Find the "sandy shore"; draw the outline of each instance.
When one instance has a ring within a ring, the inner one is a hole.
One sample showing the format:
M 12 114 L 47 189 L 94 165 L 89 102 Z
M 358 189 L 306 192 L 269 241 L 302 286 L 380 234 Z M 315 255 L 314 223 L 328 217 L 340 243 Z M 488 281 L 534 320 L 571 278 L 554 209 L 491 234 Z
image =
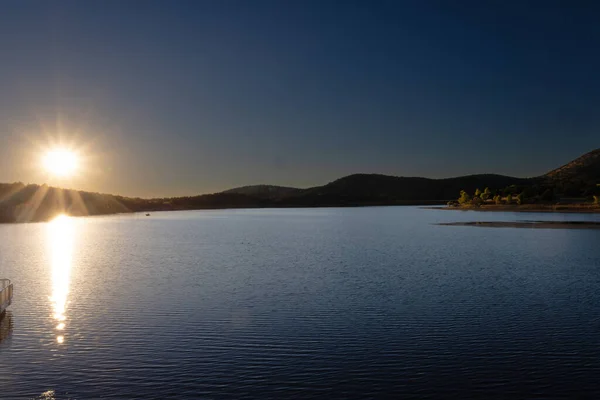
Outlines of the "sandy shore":
M 451 226 L 467 226 L 484 227 L 507 228 L 522 228 L 545 229 L 600 229 L 600 222 L 578 221 L 519 221 L 513 222 L 489 221 L 479 221 L 475 222 L 463 222 L 441 223 L 436 225 Z

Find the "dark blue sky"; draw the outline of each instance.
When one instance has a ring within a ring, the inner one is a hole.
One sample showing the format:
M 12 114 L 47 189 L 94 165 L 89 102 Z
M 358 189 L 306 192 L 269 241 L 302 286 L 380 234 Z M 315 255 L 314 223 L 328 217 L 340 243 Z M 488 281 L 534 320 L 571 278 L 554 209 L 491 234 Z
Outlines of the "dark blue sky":
M 490 172 L 521 176 L 538 175 L 600 145 L 600 7 L 593 1 L 301 1 L 31 1 L 2 1 L 0 20 L 0 181 L 42 182 L 35 159 L 48 142 L 67 141 L 80 148 L 85 156 L 85 172 L 75 181 L 62 183 L 84 189 L 143 196 L 205 193 L 245 184 L 267 183 L 305 187 L 320 184 L 356 172 L 435 177 Z

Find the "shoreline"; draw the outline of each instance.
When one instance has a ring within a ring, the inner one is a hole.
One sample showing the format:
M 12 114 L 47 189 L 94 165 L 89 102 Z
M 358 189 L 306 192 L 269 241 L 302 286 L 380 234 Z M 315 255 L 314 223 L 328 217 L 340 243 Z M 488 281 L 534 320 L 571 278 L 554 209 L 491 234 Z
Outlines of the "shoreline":
M 600 230 L 600 222 L 584 221 L 517 221 L 513 222 L 499 221 L 477 221 L 475 222 L 461 222 L 439 223 L 435 225 L 444 226 L 461 226 L 480 227 L 503 228 L 516 228 L 539 229 L 585 229 Z
M 487 206 L 473 207 L 450 207 L 446 206 L 442 207 L 420 207 L 424 209 L 459 211 L 495 212 L 523 212 L 546 213 L 568 213 L 591 214 L 600 213 L 600 206 L 586 205 L 535 205 L 525 205 L 521 206 L 517 205 L 512 206 L 502 205 L 497 206 L 493 205 L 485 205 Z
M 254 206 L 193 207 L 187 208 L 153 208 L 135 209 L 128 211 L 120 211 L 103 213 L 87 214 L 70 214 L 65 210 L 59 210 L 49 218 L 34 219 L 25 221 L 7 220 L 0 220 L 0 226 L 3 225 L 29 223 L 44 223 L 53 219 L 56 215 L 63 214 L 73 217 L 102 217 L 120 215 L 127 215 L 147 213 L 190 211 L 208 211 L 231 210 L 246 210 L 269 209 L 289 209 L 350 208 L 387 207 L 410 207 L 435 208 L 434 205 L 443 206 L 447 201 L 426 201 L 418 202 L 406 201 L 408 202 L 386 203 L 356 203 L 338 204 L 304 205 L 276 205 Z

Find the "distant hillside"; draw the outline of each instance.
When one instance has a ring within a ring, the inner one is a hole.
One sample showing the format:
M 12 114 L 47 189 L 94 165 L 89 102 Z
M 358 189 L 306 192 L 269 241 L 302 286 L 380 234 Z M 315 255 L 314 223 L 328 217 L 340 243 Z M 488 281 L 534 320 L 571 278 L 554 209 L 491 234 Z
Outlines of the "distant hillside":
M 14 183 L 12 184 L 0 184 L 0 222 L 27 222 L 47 220 L 60 213 L 66 213 L 77 216 L 110 214 L 131 211 L 119 201 L 116 196 L 50 187 L 46 185 L 26 185 L 22 183 Z
M 472 193 L 478 188 L 482 190 L 487 187 L 494 193 L 503 195 L 524 193 L 527 198 L 548 201 L 563 197 L 589 197 L 600 194 L 600 149 L 586 154 L 567 164 L 540 177 L 526 179 L 492 174 L 474 175 L 443 179 L 433 179 L 414 177 L 400 177 L 372 174 L 357 174 L 344 177 L 322 186 L 305 189 L 267 185 L 244 186 L 219 193 L 182 197 L 150 199 L 133 198 L 49 187 L 45 185 L 26 185 L 22 183 L 0 184 L 0 222 L 26 222 L 47 220 L 60 213 L 81 216 L 143 211 L 239 208 L 283 207 L 311 207 L 412 204 L 438 204 L 457 199 L 461 190 Z
M 578 158 L 562 166 L 547 173 L 544 176 L 553 180 L 560 181 L 600 183 L 600 149 L 598 149 L 585 154 Z
M 355 174 L 337 180 L 323 186 L 307 189 L 283 200 L 284 204 L 290 205 L 307 206 L 332 205 L 355 205 L 414 204 L 430 204 L 443 202 L 456 198 L 460 190 L 473 191 L 477 188 L 499 189 L 512 185 L 525 185 L 530 184 L 531 180 L 498 175 L 475 175 L 445 179 L 434 179 L 411 177 L 398 177 L 375 174 Z
M 254 185 L 250 186 L 247 186 L 230 189 L 220 193 L 235 194 L 240 194 L 265 199 L 280 199 L 300 193 L 303 189 L 288 187 L 269 185 Z

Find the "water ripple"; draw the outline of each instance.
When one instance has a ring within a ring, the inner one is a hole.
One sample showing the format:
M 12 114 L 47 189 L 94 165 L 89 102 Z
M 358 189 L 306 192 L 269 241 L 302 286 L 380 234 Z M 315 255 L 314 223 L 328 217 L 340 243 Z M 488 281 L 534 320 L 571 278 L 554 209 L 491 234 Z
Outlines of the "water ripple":
M 431 223 L 461 219 L 460 214 L 403 207 L 340 210 L 240 210 L 158 215 L 141 220 L 128 216 L 80 219 L 62 235 L 48 236 L 45 223 L 0 227 L 1 271 L 15 281 L 15 302 L 0 326 L 0 397 L 10 399 L 177 398 L 240 399 L 263 398 L 547 398 L 600 397 L 600 345 L 597 332 L 600 327 L 600 253 L 596 231 L 556 231 L 445 229 Z

